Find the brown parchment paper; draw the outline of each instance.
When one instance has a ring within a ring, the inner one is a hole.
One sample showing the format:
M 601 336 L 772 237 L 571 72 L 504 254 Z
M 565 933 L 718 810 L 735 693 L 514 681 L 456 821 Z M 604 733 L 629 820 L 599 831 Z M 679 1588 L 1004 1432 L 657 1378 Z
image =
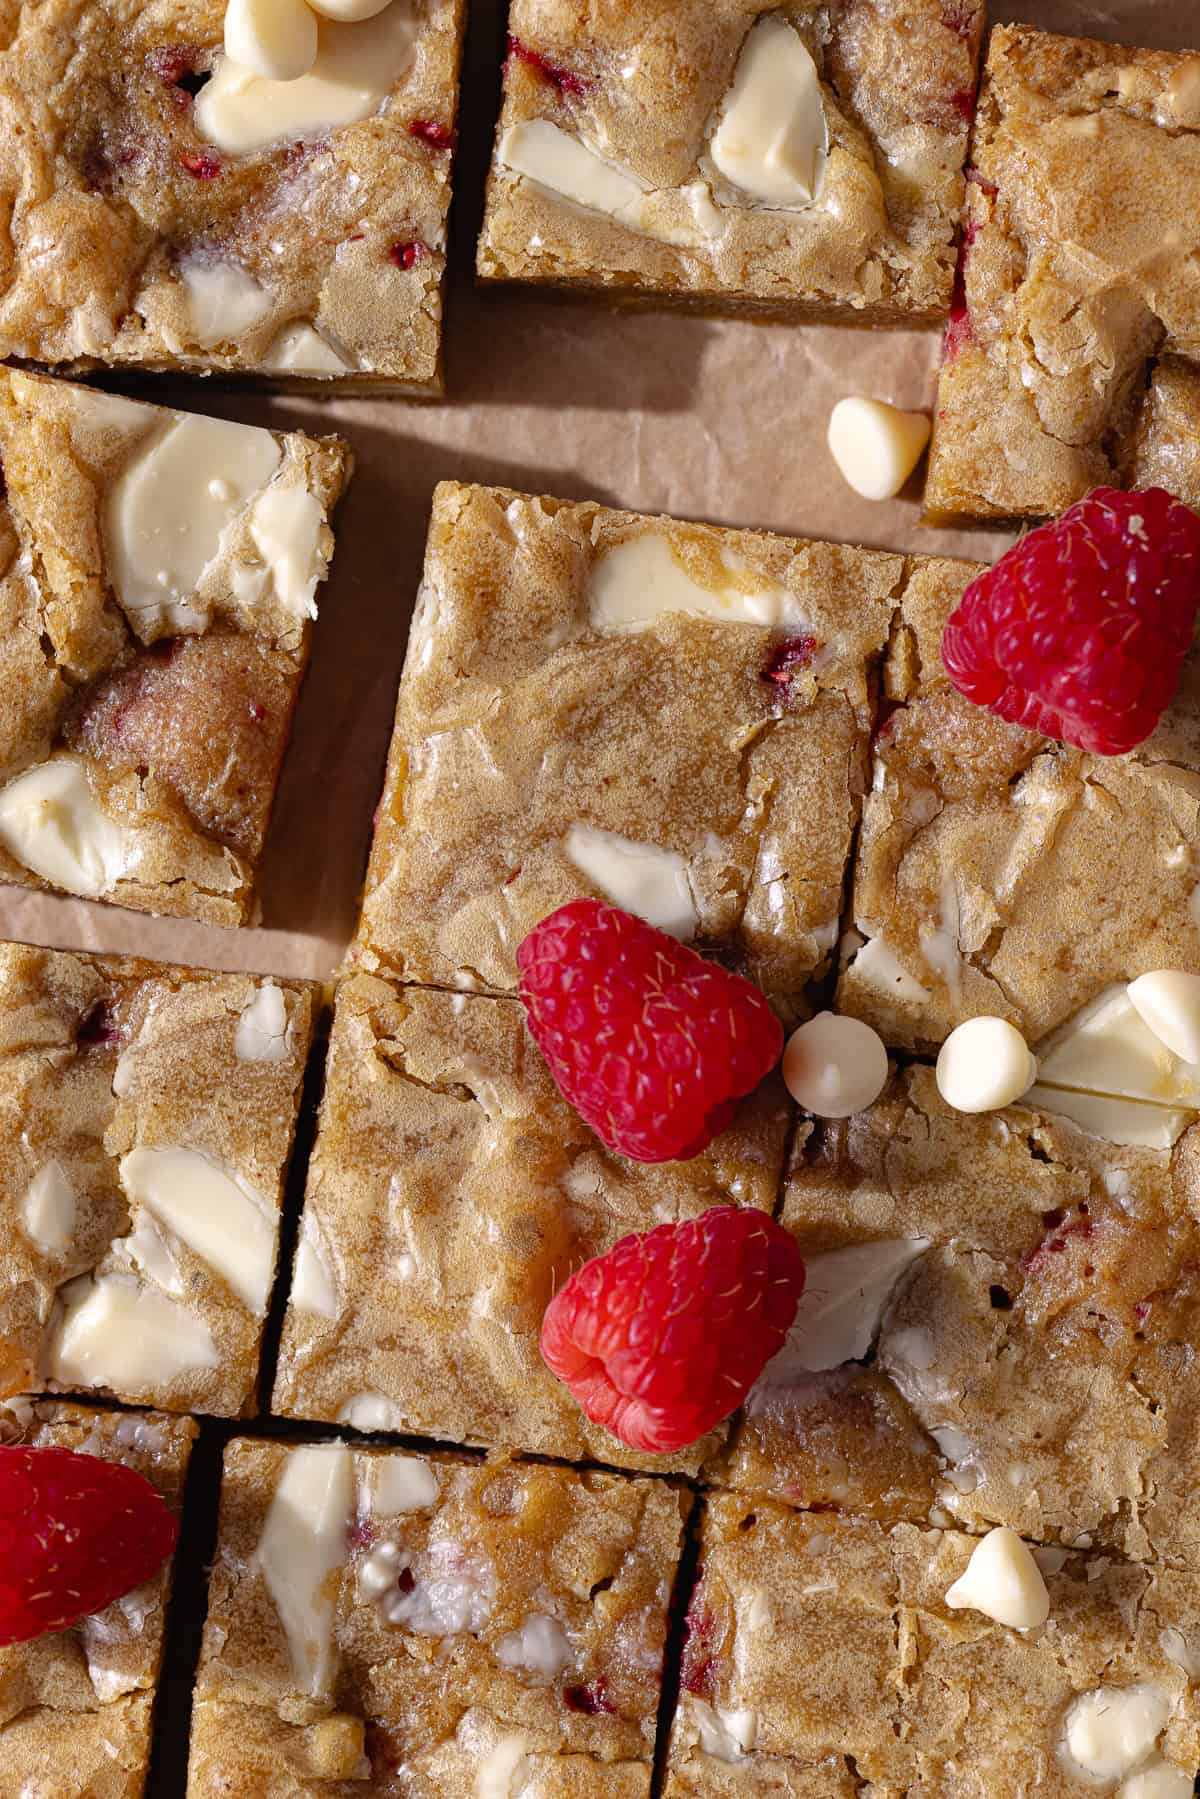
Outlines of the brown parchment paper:
M 440 478 L 487 482 L 638 509 L 898 549 L 994 558 L 1009 540 L 996 533 L 931 531 L 920 526 L 916 489 L 888 504 L 862 501 L 842 483 L 824 445 L 828 414 L 837 398 L 855 391 L 927 408 L 933 396 L 939 334 L 788 327 L 639 312 L 475 290 L 471 272 L 503 55 L 503 0 L 471 0 L 446 325 L 447 399 L 434 405 L 388 400 L 275 397 L 165 381 L 127 389 L 165 402 L 275 426 L 341 432 L 354 446 L 358 471 L 336 521 L 337 549 L 276 808 L 262 877 L 263 929 L 223 931 L 0 886 L 0 936 L 56 946 L 131 952 L 200 965 L 323 978 L 335 971 L 351 936 L 420 566 L 431 491 Z M 990 6 L 990 18 L 1159 47 L 1200 47 L 1200 0 L 1048 0 Z

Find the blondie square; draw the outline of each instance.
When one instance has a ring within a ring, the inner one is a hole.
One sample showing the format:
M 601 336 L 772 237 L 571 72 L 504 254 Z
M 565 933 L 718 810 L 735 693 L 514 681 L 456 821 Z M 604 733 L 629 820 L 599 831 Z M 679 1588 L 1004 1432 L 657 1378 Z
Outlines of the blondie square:
M 515 988 L 517 947 L 530 929 L 559 904 L 596 894 L 702 946 L 720 950 L 775 996 L 796 996 L 828 963 L 837 935 L 845 872 L 863 791 L 873 683 L 905 567 L 902 557 L 661 519 L 444 482 L 435 496 L 423 584 L 404 674 L 363 905 L 358 955 L 368 969 L 447 987 Z
M 464 0 L 392 0 L 371 20 L 349 23 L 320 19 L 317 61 L 309 74 L 288 82 L 263 80 L 222 52 L 225 6 L 214 0 L 164 7 L 142 0 L 45 0 L 16 9 L 0 55 L 0 209 L 7 223 L 0 273 L 0 354 L 78 371 L 98 364 L 313 379 L 369 390 L 384 386 L 421 394 L 440 392 L 439 329 Z
M 639 1166 L 609 1153 L 561 1097 L 526 1028 L 517 1000 L 398 988 L 361 974 L 344 981 L 338 993 L 321 1115 L 279 1361 L 274 1408 L 288 1416 L 417 1433 L 445 1440 L 628 1463 L 632 1452 L 586 1419 L 572 1396 L 545 1368 L 538 1350 L 543 1310 L 573 1269 L 629 1232 L 697 1215 L 714 1204 L 741 1203 L 770 1211 L 777 1197 L 789 1120 L 787 1098 L 776 1076 L 741 1104 L 735 1123 L 701 1156 L 686 1162 Z M 695 1467 L 703 1447 L 685 1458 Z
M 976 1540 L 963 1534 L 788 1510 L 774 1503 L 727 1497 L 710 1500 L 703 1525 L 698 1582 L 689 1611 L 680 1704 L 673 1730 L 666 1787 L 670 1799 L 770 1792 L 806 1799 L 839 1799 L 868 1790 L 874 1799 L 982 1799 L 1036 1792 L 1050 1799 L 1083 1799 L 1084 1794 L 1186 1794 L 1200 1759 L 1200 1714 L 1191 1677 L 1200 1613 L 1198 1576 L 1062 1551 L 1039 1551 L 1050 1600 L 1050 1618 L 1036 1631 L 1011 1631 L 976 1611 L 949 1610 L 944 1594 L 964 1570 Z M 1129 1721 L 1103 1766 L 1089 1714 Z M 1138 1786 L 1121 1778 L 1151 1771 L 1174 1785 Z
M 0 458 L 7 487 L 0 510 L 0 879 L 222 925 L 251 923 L 257 915 L 254 880 L 307 657 L 317 589 L 333 553 L 328 518 L 349 474 L 350 455 L 340 440 L 284 434 L 150 406 L 15 371 L 0 371 Z
M 512 0 L 504 96 L 477 260 L 480 277 L 788 318 L 905 325 L 944 318 L 950 306 L 956 233 L 983 18 L 982 0 L 853 1 L 834 7 L 807 0 L 767 14 L 756 0 L 621 0 L 597 10 L 577 0 Z
M 1200 971 L 1200 651 L 1188 657 L 1176 698 L 1147 742 L 1121 758 L 1094 756 L 1003 722 L 956 693 L 942 670 L 941 632 L 971 570 L 967 565 L 930 562 L 916 565 L 907 584 L 885 671 L 887 714 L 875 736 L 872 787 L 864 806 L 853 893 L 853 932 L 844 937 L 837 1007 L 871 1022 L 892 1046 L 931 1048 L 965 1017 L 985 1012 L 1012 1019 L 1033 1047 L 1111 984 L 1165 966 Z
M 254 1401 L 263 1324 L 274 1279 L 282 1193 L 311 1033 L 313 991 L 306 985 L 4 944 L 0 946 L 0 1200 L 4 1253 L 0 1268 L 0 1395 L 28 1392 L 49 1381 L 68 1391 L 92 1389 L 170 1409 L 239 1414 Z
M 1046 34 L 1024 27 L 997 28 L 992 34 L 975 127 L 958 295 L 944 351 L 925 500 L 931 517 L 1019 518 L 1057 513 L 1096 485 L 1163 484 L 1194 506 L 1200 498 L 1200 54 L 1151 51 Z
M 0 1649 L 0 1792 L 37 1799 L 141 1799 L 148 1768 L 152 1718 L 162 1653 L 172 1568 L 167 1563 L 152 1580 L 66 1631 Z M 67 1449 L 123 1463 L 146 1477 L 175 1512 L 181 1508 L 184 1481 L 196 1426 L 191 1420 L 148 1413 L 113 1413 L 58 1402 L 18 1400 L 0 1408 L 0 1443 Z
M 911 1068 L 866 1113 L 802 1130 L 781 1213 L 808 1259 L 808 1285 L 791 1336 L 748 1400 L 725 1476 L 733 1484 L 880 1518 L 955 1521 L 974 1532 L 1002 1523 L 1037 1541 L 1115 1549 L 1126 1557 L 1200 1571 L 1200 1525 L 1193 1498 L 1200 1478 L 1200 1377 L 1193 1348 L 1200 1325 L 1200 1136 L 1195 1113 L 1172 1114 L 1177 1140 L 1168 1148 L 1105 1141 L 1057 1110 L 1074 1096 L 1039 1087 L 1027 1102 L 988 1116 L 955 1113 L 941 1100 L 930 1068 Z
M 193 1720 L 188 1799 L 237 1793 L 405 1795 L 405 1799 L 470 1799 L 486 1794 L 609 1795 L 641 1799 L 648 1795 L 668 1612 L 689 1499 L 665 1483 L 559 1468 L 350 1448 L 339 1442 L 286 1447 L 241 1439 L 227 1448 L 219 1534 Z

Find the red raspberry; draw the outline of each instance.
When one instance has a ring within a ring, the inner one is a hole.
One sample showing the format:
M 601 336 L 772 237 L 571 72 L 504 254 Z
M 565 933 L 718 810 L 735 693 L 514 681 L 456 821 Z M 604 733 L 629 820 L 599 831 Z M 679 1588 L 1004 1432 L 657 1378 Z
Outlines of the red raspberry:
M 178 1522 L 150 1483 L 132 1468 L 59 1448 L 4 1447 L 0 1449 L 0 1646 L 25 1641 L 67 1628 L 84 1616 L 98 1612 L 149 1579 L 176 1548 Z
M 635 1450 L 651 1453 L 673 1452 L 695 1442 L 740 1405 L 766 1364 L 779 1350 L 792 1323 L 805 1283 L 805 1266 L 795 1240 L 770 1217 L 751 1208 L 713 1207 L 697 1219 L 626 1236 L 608 1253 L 588 1262 L 570 1278 L 546 1309 L 541 1336 L 542 1355 L 552 1372 L 569 1387 L 588 1417 Z
M 1032 531 L 967 587 L 942 636 L 942 660 L 953 684 L 968 698 L 1009 721 L 1102 755 L 1124 754 L 1148 737 L 1175 693 L 1200 606 L 1200 517 L 1159 488 L 1128 492 L 1099 488 L 1056 520 Z
M 531 1030 L 564 1097 L 611 1150 L 643 1163 L 697 1156 L 732 1120 L 735 1100 L 751 1091 L 780 1058 L 783 1032 L 762 993 L 744 978 L 727 972 L 642 920 L 599 901 L 584 899 L 562 906 L 528 934 L 517 953 L 521 993 Z

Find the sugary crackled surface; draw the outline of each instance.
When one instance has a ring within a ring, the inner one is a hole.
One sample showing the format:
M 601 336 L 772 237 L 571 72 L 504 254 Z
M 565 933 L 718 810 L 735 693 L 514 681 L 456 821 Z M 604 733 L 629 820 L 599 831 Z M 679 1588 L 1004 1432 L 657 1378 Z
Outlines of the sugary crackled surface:
M 510 54 L 478 262 L 482 277 L 650 294 L 702 305 L 726 300 L 748 309 L 884 322 L 938 319 L 948 310 L 983 8 L 975 0 L 785 5 L 775 14 L 794 25 L 817 64 L 829 155 L 813 203 L 788 210 L 763 204 L 723 177 L 710 159 L 710 140 L 748 35 L 763 9 L 751 0 L 622 0 L 598 10 L 577 0 L 516 0 L 509 28 L 525 53 Z M 648 229 L 639 230 L 569 202 L 504 163 L 505 133 L 529 120 L 548 120 L 640 181 L 652 198 Z
M 189 1797 L 258 1791 L 267 1771 L 278 1796 L 374 1793 L 417 1799 L 464 1799 L 505 1788 L 500 1769 L 526 1777 L 520 1791 L 539 1796 L 613 1792 L 634 1799 L 648 1793 L 668 1605 L 680 1548 L 686 1497 L 664 1483 L 547 1467 L 323 1448 L 346 1461 L 330 1478 L 349 1504 L 341 1550 L 336 1531 L 323 1593 L 333 1604 L 313 1636 L 325 1661 L 319 1682 L 298 1679 L 288 1635 L 258 1555 L 274 1494 L 290 1463 L 313 1451 L 237 1441 L 226 1452 L 220 1530 L 193 1722 Z
M 875 736 L 872 789 L 865 803 L 854 885 L 853 922 L 857 930 L 844 941 L 838 1006 L 873 1023 L 893 1046 L 937 1045 L 961 1019 L 983 1012 L 1011 1018 L 1034 1044 L 1109 985 L 1159 967 L 1200 968 L 1200 653 L 1186 661 L 1179 693 L 1152 736 L 1132 754 L 1114 759 L 1089 755 L 1001 722 L 956 694 L 943 673 L 939 648 L 942 628 L 961 591 L 961 564 L 918 567 L 907 587 L 885 674 L 886 695 L 896 705 Z
M 992 34 L 972 149 L 975 171 L 968 176 L 964 288 L 949 333 L 939 390 L 926 505 L 934 516 L 1015 517 L 1056 513 L 1097 484 L 1133 485 L 1161 479 L 1191 504 L 1200 504 L 1196 358 L 1200 328 L 1200 54 L 1141 51 L 1013 27 Z
M 704 1517 L 698 1584 L 689 1611 L 681 1701 L 671 1745 L 667 1794 L 776 1792 L 818 1796 L 868 1791 L 881 1799 L 986 1799 L 999 1792 L 1061 1796 L 1116 1791 L 1117 1781 L 1089 1782 L 1059 1759 L 1066 1712 L 1076 1697 L 1100 1687 L 1147 1683 L 1167 1714 L 1158 1747 L 1164 1760 L 1191 1773 L 1200 1759 L 1200 1718 L 1186 1668 L 1200 1618 L 1200 1585 L 1195 1577 L 1082 1554 L 1047 1559 L 1050 1619 L 1035 1632 L 1012 1632 L 974 1611 L 950 1612 L 943 1595 L 965 1567 L 975 1540 L 959 1533 L 792 1512 L 769 1501 L 715 1498 Z
M 573 825 L 601 831 L 675 857 L 695 917 L 697 941 L 725 951 L 773 994 L 794 995 L 829 962 L 864 777 L 872 669 L 886 638 L 905 564 L 896 556 L 647 518 L 599 508 L 444 482 L 435 495 L 423 588 L 410 644 L 363 905 L 358 953 L 367 966 L 446 986 L 515 987 L 517 945 L 536 922 L 568 899 L 599 891 L 567 854 Z M 669 581 L 688 580 L 719 609 L 717 589 L 734 587 L 781 620 L 774 626 L 665 610 L 638 629 L 613 630 L 596 596 L 607 571 L 635 540 L 660 560 L 634 572 L 630 587 L 652 606 Z
M 649 1166 L 629 1163 L 607 1152 L 559 1095 L 513 1000 L 394 988 L 376 977 L 354 976 L 342 983 L 335 1014 L 319 1133 L 311 1167 L 296 1271 L 281 1348 L 274 1407 L 286 1415 L 413 1431 L 436 1438 L 636 1464 L 631 1452 L 588 1420 L 540 1360 L 539 1337 L 545 1305 L 572 1270 L 628 1233 L 734 1202 L 770 1209 L 777 1195 L 790 1113 L 781 1084 L 770 1080 L 742 1106 L 734 1126 L 693 1161 Z M 653 1458 L 642 1466 L 695 1466 L 712 1439 L 675 1461 Z
M 102 870 L 64 872 L 58 885 L 133 908 L 232 926 L 255 918 L 254 877 L 307 657 L 313 603 L 305 596 L 324 574 L 334 547 L 328 519 L 350 472 L 350 454 L 341 441 L 224 425 L 218 441 L 199 443 L 208 421 L 6 370 L 0 374 L 0 453 L 8 494 L 0 504 L 0 812 L 10 783 L 53 759 L 73 775 L 109 844 Z M 175 443 L 190 457 L 196 480 L 144 499 L 137 524 L 154 512 L 169 532 L 174 510 L 182 521 L 207 499 L 240 446 L 247 472 L 196 538 L 197 583 L 185 595 L 148 606 L 135 564 L 122 557 L 121 502 L 132 479 L 150 489 L 158 455 L 173 456 Z M 262 532 L 263 508 L 279 507 L 294 526 L 295 568 L 284 569 Z M 38 888 L 57 885 L 18 858 L 13 838 L 0 841 L 0 879 Z M 257 489 L 251 459 L 265 482 Z
M 941 1101 L 930 1069 L 897 1076 L 875 1107 L 847 1121 L 816 1126 L 798 1147 L 781 1214 L 810 1259 L 811 1304 L 826 1288 L 844 1302 L 831 1319 L 862 1315 L 867 1361 L 821 1367 L 821 1356 L 781 1356 L 750 1399 L 723 1479 L 877 1517 L 954 1518 L 975 1532 L 1002 1522 L 1034 1540 L 1108 1545 L 1133 1558 L 1200 1570 L 1200 1538 L 1193 1497 L 1200 1468 L 1200 1375 L 1195 1346 L 1200 1328 L 1200 1130 L 1185 1131 L 1172 1152 L 1119 1146 L 1088 1135 L 1046 1109 L 1019 1106 L 977 1117 L 955 1113 Z M 912 1259 L 866 1301 L 821 1256 L 867 1243 L 911 1246 Z
M 15 10 L 0 55 L 0 205 L 9 222 L 0 270 L 0 352 L 76 368 L 98 363 L 243 371 L 271 368 L 288 327 L 314 327 L 324 350 L 317 367 L 341 380 L 438 392 L 441 297 L 463 0 L 391 0 L 388 23 L 322 29 L 326 45 L 347 32 L 399 39 L 398 77 L 377 113 L 334 130 L 295 131 L 242 155 L 221 150 L 204 137 L 203 86 L 222 65 L 223 3 L 206 0 L 175 10 L 136 0 L 51 0 Z M 233 286 L 237 309 L 213 317 L 193 299 L 206 282 Z M 377 79 L 369 66 L 351 73 L 351 87 Z
M 18 1796 L 86 1794 L 92 1799 L 140 1799 L 147 1770 L 152 1710 L 161 1657 L 170 1573 L 168 1564 L 152 1580 L 71 1629 L 26 1644 L 0 1647 L 0 1790 Z M 196 1427 L 192 1420 L 153 1414 L 116 1414 L 53 1401 L 18 1400 L 0 1408 L 0 1443 L 63 1448 L 122 1462 L 147 1477 L 175 1511 L 180 1508 L 185 1474 Z
M 0 1391 L 10 1394 L 38 1387 L 57 1374 L 63 1386 L 111 1389 L 124 1401 L 234 1414 L 250 1407 L 255 1393 L 265 1300 L 229 1285 L 228 1273 L 270 1289 L 282 1192 L 311 1032 L 312 992 L 308 986 L 0 944 L 0 1185 L 4 1254 L 0 1272 Z M 92 1317 L 103 1299 L 123 1309 L 85 1364 L 71 1344 L 70 1319 L 82 1305 Z M 214 1213 L 212 1192 L 193 1194 L 185 1182 L 186 1167 L 220 1181 L 224 1207 Z M 157 1163 L 145 1151 L 193 1151 L 182 1176 L 180 1162 Z M 137 1367 L 123 1346 L 138 1343 Z M 216 1237 L 196 1234 L 207 1221 Z M 178 1347 L 164 1353 L 161 1335 Z M 156 1166 L 166 1171 L 151 1190 Z

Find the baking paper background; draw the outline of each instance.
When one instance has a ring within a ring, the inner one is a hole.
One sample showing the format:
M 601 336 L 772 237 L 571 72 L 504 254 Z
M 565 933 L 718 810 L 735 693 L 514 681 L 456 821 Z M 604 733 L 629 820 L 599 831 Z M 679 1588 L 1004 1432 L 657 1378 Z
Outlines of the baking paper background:
M 441 478 L 488 482 L 648 511 L 907 550 L 993 558 L 1009 539 L 995 533 L 930 531 L 921 527 L 915 495 L 880 505 L 858 499 L 841 481 L 824 445 L 829 410 L 847 392 L 867 393 L 913 408 L 932 404 L 939 335 L 753 324 L 647 312 L 612 312 L 586 301 L 559 302 L 473 288 L 472 267 L 503 54 L 505 8 L 495 0 L 469 0 L 469 24 L 446 316 L 447 400 L 434 405 L 388 400 L 274 397 L 165 382 L 126 387 L 143 397 L 264 424 L 343 433 L 356 453 L 357 473 L 335 522 L 337 544 L 261 875 L 264 928 L 240 931 L 211 929 L 0 886 L 0 936 L 56 946 L 131 952 L 184 963 L 324 978 L 337 970 L 353 928 L 421 560 L 431 492 Z M 1200 7 L 1195 0 L 1117 0 L 1105 6 L 1050 0 L 1046 4 L 992 5 L 989 17 L 1158 47 L 1200 47 Z

